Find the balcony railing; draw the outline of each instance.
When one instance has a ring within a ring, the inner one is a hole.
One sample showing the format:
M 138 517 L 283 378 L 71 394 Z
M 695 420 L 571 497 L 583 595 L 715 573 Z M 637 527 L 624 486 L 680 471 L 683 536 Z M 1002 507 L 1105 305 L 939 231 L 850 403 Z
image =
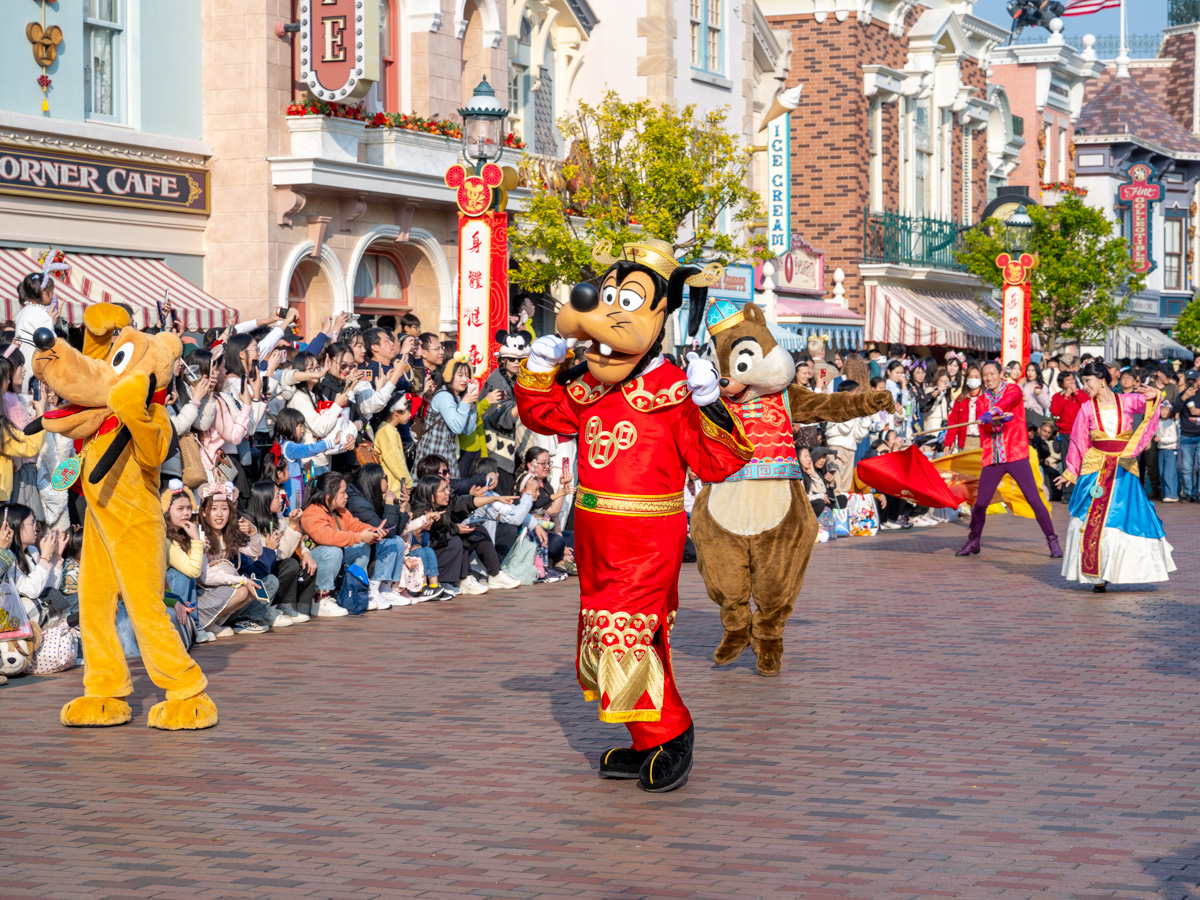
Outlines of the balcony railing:
M 1188 24 L 1200 21 L 1200 0 L 1170 0 L 1168 11 L 1168 22 L 1171 27 Z
M 863 263 L 887 263 L 964 272 L 965 268 L 959 261 L 958 254 L 964 248 L 960 226 L 955 222 L 924 216 L 911 216 L 891 211 L 866 213 L 864 222 Z

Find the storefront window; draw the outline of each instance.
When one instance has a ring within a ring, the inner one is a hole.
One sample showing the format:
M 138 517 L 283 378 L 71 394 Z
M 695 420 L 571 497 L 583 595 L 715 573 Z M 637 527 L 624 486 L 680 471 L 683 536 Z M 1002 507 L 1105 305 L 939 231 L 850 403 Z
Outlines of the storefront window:
M 716 74 L 723 74 L 722 7 L 723 0 L 690 0 L 690 30 L 692 67 Z
M 363 258 L 356 273 L 354 287 L 356 309 L 365 310 L 403 310 L 408 308 L 407 297 L 407 285 L 401 268 L 391 256 L 377 253 L 368 253 Z
M 1184 220 L 1177 218 L 1169 218 L 1165 220 L 1164 237 L 1164 290 L 1183 290 L 1183 242 Z
M 123 116 L 124 67 L 123 50 L 123 0 L 84 0 L 84 44 L 85 118 L 119 123 Z

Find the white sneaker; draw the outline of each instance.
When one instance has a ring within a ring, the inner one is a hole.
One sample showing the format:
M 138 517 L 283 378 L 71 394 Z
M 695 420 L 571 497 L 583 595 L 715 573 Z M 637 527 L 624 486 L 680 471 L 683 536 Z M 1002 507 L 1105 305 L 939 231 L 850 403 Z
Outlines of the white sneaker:
M 388 596 L 389 602 L 395 607 L 407 606 L 413 604 L 413 598 L 407 596 L 402 587 L 398 584 L 393 582 L 389 585 L 389 590 L 385 592 Z
M 214 638 L 225 638 L 233 636 L 235 633 L 233 627 L 226 625 L 220 628 L 214 633 Z
M 383 592 L 379 581 L 373 581 L 369 583 L 369 594 L 370 598 L 368 606 L 368 610 L 385 610 L 391 608 L 391 604 Z
M 211 642 L 216 640 L 217 636 L 213 633 L 204 629 L 198 629 L 195 643 L 197 644 Z
M 506 589 L 513 589 L 521 586 L 522 582 L 503 572 L 488 578 L 487 585 L 489 588 Z
M 489 588 L 479 583 L 473 576 L 469 576 L 460 581 L 460 589 L 463 594 L 467 594 L 476 595 L 486 593 Z
M 337 604 L 332 598 L 326 597 L 319 601 L 317 612 L 317 617 L 340 617 L 348 615 L 348 611 Z
M 270 607 L 270 624 L 272 628 L 288 627 L 293 624 L 291 618 L 284 613 L 281 609 Z
M 280 607 L 280 612 L 291 620 L 293 624 L 298 624 L 310 621 L 310 616 L 299 612 L 293 607 L 289 605 L 284 605 Z
M 885 522 L 881 525 L 881 529 L 886 530 L 898 530 L 902 527 L 894 521 L 889 521 Z

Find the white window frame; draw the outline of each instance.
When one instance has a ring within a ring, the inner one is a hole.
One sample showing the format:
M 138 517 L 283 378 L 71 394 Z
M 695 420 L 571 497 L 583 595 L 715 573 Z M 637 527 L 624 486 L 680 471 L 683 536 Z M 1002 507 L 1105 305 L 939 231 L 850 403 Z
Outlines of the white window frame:
M 125 124 L 128 106 L 127 96 L 129 67 L 126 41 L 128 25 L 128 0 L 114 0 L 117 18 L 114 22 L 83 16 L 83 44 L 85 56 L 85 70 L 90 66 L 91 44 L 91 33 L 97 29 L 114 32 L 113 49 L 112 98 L 113 114 L 105 114 L 87 108 L 92 104 L 95 86 L 88 86 L 85 78 L 85 120 L 117 124 Z
M 725 76 L 725 40 L 726 18 L 725 0 L 689 0 L 689 25 L 690 57 L 692 68 L 712 75 Z M 716 49 L 714 54 L 710 45 L 714 35 L 716 40 Z M 710 25 L 715 10 L 716 26 Z
M 877 98 L 871 98 L 869 110 L 868 126 L 869 174 L 869 210 L 874 211 L 881 210 L 882 192 L 882 154 L 881 150 L 882 130 L 882 102 Z
M 1185 291 L 1187 284 L 1187 277 L 1186 254 L 1187 242 L 1186 219 L 1178 217 L 1166 216 L 1164 222 L 1162 248 L 1163 266 L 1163 283 L 1165 291 Z M 1178 228 L 1177 252 L 1169 252 L 1168 233 L 1171 228 Z M 1177 259 L 1176 273 L 1178 277 L 1176 284 L 1171 284 L 1168 280 L 1172 271 L 1168 263 L 1169 258 Z

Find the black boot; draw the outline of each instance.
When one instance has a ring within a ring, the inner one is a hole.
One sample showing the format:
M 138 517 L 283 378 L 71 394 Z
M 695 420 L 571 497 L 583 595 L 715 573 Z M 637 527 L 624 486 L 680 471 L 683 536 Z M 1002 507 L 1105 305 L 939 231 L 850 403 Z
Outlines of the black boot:
M 624 779 L 638 779 L 642 764 L 656 748 L 640 751 L 630 748 L 615 748 L 607 751 L 603 754 L 600 761 L 599 774 L 601 778 Z
M 694 737 L 694 723 L 682 734 L 649 751 L 649 755 L 641 767 L 639 778 L 639 787 L 648 792 L 667 792 L 675 790 L 685 785 L 692 766 Z

